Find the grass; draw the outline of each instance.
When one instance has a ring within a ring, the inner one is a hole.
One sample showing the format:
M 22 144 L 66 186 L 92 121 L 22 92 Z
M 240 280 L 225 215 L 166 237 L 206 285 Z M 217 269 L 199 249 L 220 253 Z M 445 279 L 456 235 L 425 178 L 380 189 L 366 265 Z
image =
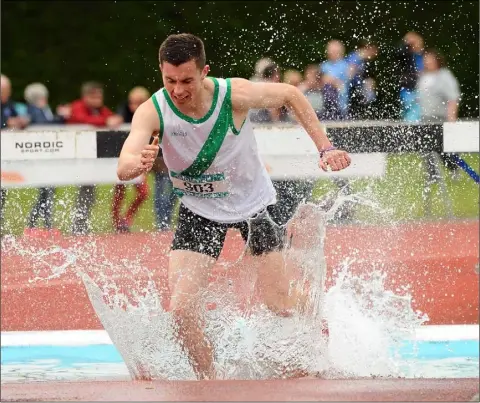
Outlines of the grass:
M 359 179 L 351 180 L 350 184 L 355 193 L 361 194 L 369 200 L 377 203 L 381 207 L 377 209 L 361 205 L 356 209 L 355 218 L 364 223 L 383 223 L 395 221 L 418 220 L 429 218 L 439 219 L 448 217 L 444 202 L 438 185 L 434 185 L 434 191 L 432 195 L 432 217 L 426 217 L 425 204 L 422 198 L 422 191 L 424 184 L 424 169 L 422 159 L 416 154 L 393 154 L 388 157 L 386 175 L 381 179 Z M 459 180 L 453 180 L 448 172 L 444 173 L 448 196 L 452 203 L 454 218 L 479 218 L 479 187 L 462 171 Z M 29 215 L 37 195 L 38 189 L 10 189 L 6 199 L 2 232 L 17 235 L 21 234 L 27 225 Z M 111 209 L 113 190 L 113 185 L 102 185 L 97 187 L 96 200 L 92 213 L 92 228 L 95 233 L 104 233 L 113 232 Z M 54 226 L 65 233 L 69 233 L 71 224 L 71 214 L 75 205 L 78 189 L 72 186 L 56 188 L 54 212 Z M 132 226 L 132 231 L 153 231 L 155 226 L 153 203 L 153 192 L 154 186 L 153 175 L 148 178 L 151 192 L 149 198 L 141 207 Z M 313 194 L 314 199 L 320 198 L 331 190 L 336 189 L 336 185 L 330 180 L 321 180 L 316 183 Z M 461 156 L 478 172 L 480 163 L 479 154 L 465 154 Z M 135 194 L 131 185 L 128 190 L 126 199 L 129 203 Z

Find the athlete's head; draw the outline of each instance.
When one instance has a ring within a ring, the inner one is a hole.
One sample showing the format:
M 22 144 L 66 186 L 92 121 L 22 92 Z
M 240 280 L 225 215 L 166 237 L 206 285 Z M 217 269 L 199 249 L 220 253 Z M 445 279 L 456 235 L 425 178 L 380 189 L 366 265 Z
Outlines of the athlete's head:
M 169 35 L 161 45 L 159 51 L 159 61 L 164 85 L 174 102 L 180 104 L 184 104 L 196 98 L 196 95 L 201 91 L 202 83 L 209 71 L 209 67 L 206 63 L 205 51 L 203 41 L 199 38 L 191 34 L 184 34 Z

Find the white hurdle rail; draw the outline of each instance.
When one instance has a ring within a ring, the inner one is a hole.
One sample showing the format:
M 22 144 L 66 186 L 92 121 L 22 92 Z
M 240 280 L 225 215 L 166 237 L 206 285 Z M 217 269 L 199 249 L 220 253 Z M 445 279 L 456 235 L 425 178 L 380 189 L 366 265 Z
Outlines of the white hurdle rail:
M 325 122 L 325 127 L 334 144 L 349 151 L 352 159 L 351 167 L 339 172 L 325 172 L 318 168 L 318 153 L 311 139 L 301 126 L 291 124 L 283 125 L 255 125 L 254 130 L 260 155 L 273 180 L 327 179 L 338 177 L 350 178 L 361 177 L 381 177 L 385 174 L 387 153 L 427 151 L 446 152 L 479 152 L 479 121 L 465 121 L 433 125 L 425 124 L 412 125 L 401 122 L 379 121 Z M 116 129 L 101 129 L 86 125 L 50 125 L 46 126 L 31 126 L 23 131 L 1 130 L 1 188 L 10 188 L 123 183 L 117 179 L 116 170 L 119 152 L 131 125 L 123 125 Z M 138 182 L 138 178 L 125 183 Z

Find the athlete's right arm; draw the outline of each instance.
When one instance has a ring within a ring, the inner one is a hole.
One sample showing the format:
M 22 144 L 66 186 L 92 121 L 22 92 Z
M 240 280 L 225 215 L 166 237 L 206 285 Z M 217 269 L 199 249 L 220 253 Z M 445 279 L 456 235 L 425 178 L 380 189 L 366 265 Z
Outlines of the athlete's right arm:
M 155 159 L 159 153 L 158 136 L 151 145 L 149 144 L 151 136 L 155 133 L 160 131 L 160 120 L 153 103 L 151 99 L 149 100 L 140 105 L 134 114 L 129 135 L 123 145 L 118 162 L 117 171 L 118 178 L 123 181 L 133 179 L 151 170 Z

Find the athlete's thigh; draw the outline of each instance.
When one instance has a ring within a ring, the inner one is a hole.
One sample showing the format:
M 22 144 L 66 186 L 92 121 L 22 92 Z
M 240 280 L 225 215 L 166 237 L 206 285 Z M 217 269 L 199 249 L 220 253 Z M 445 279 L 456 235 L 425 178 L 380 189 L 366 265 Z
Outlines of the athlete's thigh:
M 258 256 L 272 252 L 281 251 L 285 243 L 285 228 L 276 224 L 271 218 L 268 211 L 264 210 L 255 217 L 246 222 L 241 223 L 238 227 L 245 242 L 248 242 L 248 247 L 252 255 Z
M 274 181 L 274 186 L 277 193 L 277 203 L 274 205 L 268 206 L 268 211 L 272 219 L 279 225 L 284 225 L 292 218 L 300 203 L 310 198 L 313 186 L 313 182 L 306 180 L 297 180 L 295 181 Z
M 191 304 L 197 304 L 200 300 L 202 291 L 205 290 L 208 284 L 210 270 L 217 260 L 209 256 L 201 253 L 184 250 L 172 250 L 170 254 L 169 269 L 169 286 L 171 293 L 170 309 L 185 308 Z
M 200 290 L 208 285 L 208 278 L 210 270 L 218 258 L 222 249 L 225 239 L 227 230 L 227 226 L 223 224 L 213 222 L 195 214 L 188 209 L 182 204 L 180 207 L 178 222 L 170 254 L 169 271 L 169 284 L 173 297 L 178 300 L 185 300 Z

